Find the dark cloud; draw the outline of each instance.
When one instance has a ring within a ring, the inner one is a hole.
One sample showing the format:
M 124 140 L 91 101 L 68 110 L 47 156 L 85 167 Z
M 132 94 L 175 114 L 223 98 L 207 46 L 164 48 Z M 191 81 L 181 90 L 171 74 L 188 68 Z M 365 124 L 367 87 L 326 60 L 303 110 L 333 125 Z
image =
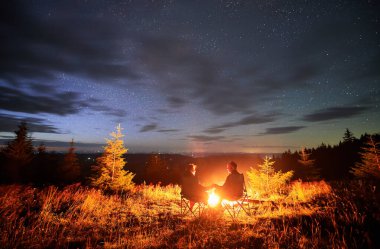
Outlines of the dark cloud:
M 156 124 L 147 124 L 149 125 L 144 125 L 140 130 L 140 132 L 147 132 L 152 131 L 157 129 L 158 125 Z
M 369 107 L 364 107 L 352 106 L 350 107 L 333 107 L 321 110 L 319 110 L 313 113 L 304 116 L 303 119 L 304 121 L 315 122 L 331 120 L 349 118 L 363 113 L 370 109 Z
M 235 122 L 229 122 L 216 126 L 211 127 L 205 130 L 204 131 L 204 132 L 213 134 L 220 133 L 224 131 L 228 128 L 230 128 L 247 125 L 258 124 L 267 123 L 275 121 L 279 114 L 277 113 L 273 113 L 275 114 L 263 114 L 265 115 L 259 114 L 252 114 L 241 119 Z
M 85 3 L 69 1 L 65 4 L 56 3 L 54 17 L 43 17 L 30 10 L 32 3 L 13 2 L 2 5 L 0 30 L 7 35 L 2 37 L 1 44 L 0 79 L 16 83 L 23 79 L 29 79 L 49 81 L 55 79 L 56 73 L 64 73 L 75 76 L 89 78 L 96 81 L 106 81 L 110 84 L 121 84 L 133 87 L 140 85 L 135 83 L 146 76 L 159 82 L 156 86 L 166 95 L 169 106 L 176 109 L 190 102 L 198 104 L 215 114 L 243 113 L 259 108 L 260 104 L 281 92 L 307 86 L 306 82 L 322 71 L 320 67 L 310 59 L 321 52 L 324 45 L 341 44 L 333 40 L 341 35 L 346 37 L 350 27 L 343 29 L 339 25 L 330 33 L 321 36 L 321 32 L 327 32 L 325 26 L 309 33 L 310 40 L 302 40 L 292 46 L 288 55 L 282 55 L 283 59 L 278 60 L 278 53 L 271 52 L 267 59 L 248 66 L 247 64 L 233 65 L 228 61 L 212 55 L 199 53 L 194 43 L 163 32 L 159 34 L 130 32 L 120 21 L 111 17 L 103 18 L 96 15 L 98 9 L 88 10 Z M 81 9 L 82 16 L 75 13 L 72 9 Z M 273 61 L 286 67 L 273 66 Z M 103 5 L 99 4 L 99 12 Z M 46 4 L 47 10 L 50 5 Z M 314 40 L 319 39 L 319 43 Z
M 178 129 L 159 129 L 161 130 L 157 130 L 157 132 L 167 133 L 176 132 L 180 130 Z
M 196 141 L 203 142 L 219 141 L 224 139 L 226 137 L 222 136 L 212 136 L 196 135 L 191 135 L 193 136 L 188 136 L 188 138 L 189 138 Z
M 89 99 L 82 99 L 79 93 L 73 92 L 59 92 L 48 84 L 45 89 L 45 84 L 39 84 L 33 83 L 29 92 L 5 85 L 0 85 L 0 110 L 33 114 L 45 113 L 59 115 L 63 116 L 71 114 L 76 114 L 80 112 L 82 108 L 88 108 L 94 111 L 99 111 L 105 114 L 120 117 L 126 116 L 126 112 L 123 110 L 110 108 L 101 104 L 101 101 L 93 98 Z M 39 89 L 44 89 L 44 91 L 39 91 Z
M 97 103 L 98 101 L 93 99 L 91 100 L 87 100 L 81 103 L 82 108 L 83 107 L 86 107 L 92 110 L 97 112 L 101 112 L 107 115 L 113 116 L 121 118 L 121 117 L 125 117 L 127 114 L 128 113 L 124 110 L 120 109 L 114 109 Z M 120 120 L 119 118 L 118 120 Z M 120 123 L 119 121 L 118 123 Z
M 81 77 L 91 78 L 95 80 L 136 79 L 140 77 L 133 71 L 126 61 L 120 41 L 122 37 L 119 31 L 122 27 L 116 28 L 117 23 L 89 15 L 75 15 L 72 9 L 79 8 L 86 12 L 85 4 L 71 2 L 65 5 L 61 4 L 56 10 L 55 17 L 49 18 L 31 14 L 29 2 L 15 2 L 2 4 L 0 15 L 0 30 L 2 34 L 0 50 L 2 59 L 0 61 L 0 79 L 6 80 L 10 82 L 17 82 L 22 79 L 49 80 L 55 79 L 55 73 L 65 73 Z M 70 17 L 69 13 L 73 13 Z
M 205 56 L 197 53 L 190 43 L 183 40 L 172 37 L 145 36 L 140 38 L 139 57 L 140 64 L 145 66 L 142 69 L 153 75 L 155 80 L 159 81 L 158 85 L 162 92 L 169 96 L 168 101 L 172 107 L 182 106 L 190 98 L 192 103 L 197 103 L 213 113 L 219 115 L 223 115 L 236 112 L 243 113 L 250 111 L 255 108 L 255 105 L 271 98 L 273 94 L 297 87 L 302 87 L 307 86 L 303 80 L 308 79 L 315 75 L 316 69 L 311 66 L 300 67 L 294 64 L 284 72 L 280 72 L 274 76 L 273 72 L 268 72 L 262 67 L 257 67 L 253 70 L 245 70 L 238 68 L 229 68 L 228 62 L 220 61 L 211 56 Z M 225 71 L 231 71 L 230 75 L 225 75 Z M 242 72 L 242 76 L 236 72 Z
M 62 133 L 52 125 L 47 124 L 46 120 L 41 119 L 37 118 L 19 118 L 14 116 L 2 114 L 0 114 L 0 132 L 13 132 L 15 131 L 22 121 L 26 122 L 30 132 L 54 133 Z
M 167 100 L 171 107 L 177 108 L 183 106 L 187 103 L 187 101 L 181 98 L 174 96 L 170 96 L 172 97 L 168 97 Z
M 42 95 L 31 94 L 20 90 L 9 87 L 4 86 L 0 86 L 0 105 L 2 110 L 17 112 L 21 112 L 34 114 L 41 113 L 49 113 L 53 114 L 62 115 L 73 114 L 79 112 L 78 107 L 81 103 L 84 104 L 83 102 L 79 101 L 79 94 L 72 92 L 61 93 L 55 92 L 50 96 Z
M 299 130 L 305 128 L 305 126 L 288 126 L 284 127 L 277 127 L 267 128 L 265 132 L 258 135 L 268 135 L 281 134 L 285 134 L 294 132 Z
M 288 145 L 253 145 L 249 146 L 250 145 L 246 146 L 242 146 L 242 147 L 247 148 L 260 148 L 277 149 L 287 149 L 291 148 L 295 149 L 300 148 L 300 146 Z

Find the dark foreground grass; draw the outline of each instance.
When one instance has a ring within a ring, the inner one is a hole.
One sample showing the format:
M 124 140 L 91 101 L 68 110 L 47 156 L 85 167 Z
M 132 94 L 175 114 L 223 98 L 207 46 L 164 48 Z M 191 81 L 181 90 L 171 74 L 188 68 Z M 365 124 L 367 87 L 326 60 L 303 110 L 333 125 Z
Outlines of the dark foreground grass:
M 284 196 L 263 200 L 253 206 L 251 217 L 241 213 L 235 221 L 220 209 L 207 209 L 201 217 L 180 216 L 179 186 L 162 187 L 139 186 L 127 196 L 105 195 L 97 190 L 76 185 L 72 185 L 62 189 L 52 186 L 38 189 L 30 186 L 10 185 L 0 187 L 0 243 L 2 248 L 216 248 L 380 248 L 380 232 L 379 190 L 372 184 L 356 181 L 352 182 L 337 182 L 329 184 L 324 182 L 310 183 L 294 183 Z

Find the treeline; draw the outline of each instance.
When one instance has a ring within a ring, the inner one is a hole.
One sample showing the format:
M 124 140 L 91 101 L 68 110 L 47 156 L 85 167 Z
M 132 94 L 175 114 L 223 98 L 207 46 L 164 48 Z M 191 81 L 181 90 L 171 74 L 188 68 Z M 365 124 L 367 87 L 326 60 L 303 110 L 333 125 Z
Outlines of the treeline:
M 90 184 L 96 174 L 100 177 L 108 174 L 113 180 L 114 176 L 114 168 L 110 169 L 111 173 L 107 174 L 107 167 L 103 167 L 103 173 L 99 172 L 99 167 L 103 165 L 115 165 L 113 161 L 107 162 L 107 156 L 110 152 L 105 151 L 103 154 L 89 155 L 75 153 L 75 145 L 74 141 L 69 142 L 67 152 L 63 154 L 48 152 L 43 144 L 34 149 L 31 139 L 28 134 L 28 128 L 26 123 L 21 123 L 15 133 L 15 138 L 2 149 L 0 155 L 0 183 L 6 183 L 65 184 L 80 182 L 84 184 Z M 303 148 L 299 151 L 292 152 L 288 151 L 280 155 L 273 155 L 274 169 L 286 172 L 291 170 L 294 172 L 293 179 L 301 179 L 307 181 L 322 179 L 331 180 L 350 178 L 355 175 L 364 177 L 373 176 L 380 178 L 380 166 L 378 161 L 378 143 L 380 139 L 380 134 L 371 135 L 365 134 L 357 138 L 347 129 L 341 142 L 333 146 L 322 144 L 316 148 Z M 246 154 L 210 155 L 212 156 L 194 158 L 190 156 L 158 153 L 146 154 L 126 154 L 121 147 L 119 154 L 124 159 L 119 162 L 121 168 L 133 174 L 133 182 L 151 184 L 178 184 L 182 174 L 184 166 L 190 163 L 196 163 L 199 167 L 199 177 L 205 179 L 204 183 L 213 183 L 217 181 L 216 175 L 222 174 L 222 179 L 226 177 L 225 164 L 232 159 L 238 163 L 240 171 L 244 172 L 263 163 L 263 159 L 258 155 Z M 117 152 L 114 146 L 113 153 Z M 115 143 L 122 140 L 118 138 Z
M 14 132 L 16 137 L 0 150 L 0 183 L 30 183 L 39 185 L 46 184 L 55 184 L 62 185 L 80 182 L 87 185 L 92 183 L 94 179 L 102 175 L 99 168 L 102 164 L 107 164 L 107 155 L 117 152 L 115 145 L 112 149 L 115 151 L 106 151 L 102 154 L 77 154 L 75 151 L 75 144 L 73 140 L 68 144 L 68 148 L 66 153 L 47 152 L 45 144 L 40 144 L 36 149 L 32 143 L 32 139 L 28 134 L 28 129 L 27 124 L 23 122 L 18 126 L 18 130 Z M 126 151 L 120 156 L 123 157 L 122 168 L 134 175 L 133 181 L 137 183 L 158 184 L 166 185 L 171 183 L 178 184 L 182 172 L 182 166 L 194 161 L 191 157 L 182 155 L 156 154 L 137 154 L 129 155 Z M 120 137 L 115 142 L 121 142 Z M 115 162 L 109 162 L 110 166 Z
M 380 139 L 380 134 L 363 134 L 357 139 L 349 129 L 347 129 L 338 145 L 331 146 L 323 143 L 316 148 L 303 148 L 299 151 L 292 152 L 288 151 L 274 158 L 275 162 L 274 168 L 285 171 L 292 170 L 295 172 L 293 177 L 296 179 L 311 180 L 320 179 L 333 180 L 353 178 L 354 176 L 372 178 L 370 177 L 378 178 L 377 172 L 380 172 L 380 166 L 379 162 L 380 156 L 378 147 Z M 362 169 L 366 170 L 367 174 L 360 174 L 356 169 Z M 371 157 L 370 161 L 365 161 L 365 157 Z

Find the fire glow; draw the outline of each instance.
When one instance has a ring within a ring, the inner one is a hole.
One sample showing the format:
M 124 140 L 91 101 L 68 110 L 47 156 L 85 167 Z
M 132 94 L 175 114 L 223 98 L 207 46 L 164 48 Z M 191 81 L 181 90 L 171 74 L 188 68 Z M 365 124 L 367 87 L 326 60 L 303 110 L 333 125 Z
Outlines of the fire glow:
M 216 194 L 215 193 L 215 189 L 212 189 L 211 191 L 210 189 L 208 201 L 209 206 L 214 207 L 215 207 L 219 204 L 220 200 L 220 197 Z

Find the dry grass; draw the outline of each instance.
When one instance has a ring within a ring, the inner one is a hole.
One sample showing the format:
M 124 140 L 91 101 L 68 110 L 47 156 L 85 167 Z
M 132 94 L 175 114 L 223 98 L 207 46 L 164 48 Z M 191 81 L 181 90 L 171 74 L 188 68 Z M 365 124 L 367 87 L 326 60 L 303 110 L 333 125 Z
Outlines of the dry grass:
M 251 203 L 253 215 L 249 216 L 241 212 L 234 222 L 224 210 L 208 208 L 200 218 L 180 215 L 180 189 L 177 185 L 164 187 L 142 185 L 136 187 L 128 196 L 106 195 L 97 190 L 76 185 L 68 186 L 62 189 L 52 186 L 39 189 L 28 186 L 10 185 L 0 187 L 0 243 L 3 248 L 70 248 L 74 247 L 83 248 L 215 248 L 339 248 L 375 248 L 379 246 L 379 226 L 380 222 L 378 190 L 374 189 L 372 185 L 359 182 L 329 184 L 323 181 L 311 183 L 294 182 L 286 191 L 287 195 L 277 196 Z

